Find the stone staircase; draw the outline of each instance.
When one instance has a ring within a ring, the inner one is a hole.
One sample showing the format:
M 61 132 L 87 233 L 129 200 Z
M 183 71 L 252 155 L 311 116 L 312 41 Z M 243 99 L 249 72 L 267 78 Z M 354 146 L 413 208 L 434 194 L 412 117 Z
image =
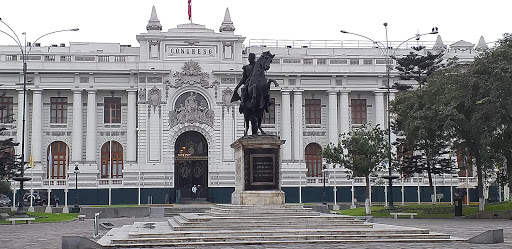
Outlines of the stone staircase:
M 203 213 L 209 210 L 214 205 L 210 204 L 190 204 L 188 205 L 178 205 L 168 206 L 164 207 L 164 217 L 170 218 L 183 213 Z
M 184 213 L 170 218 L 165 222 L 137 222 L 133 224 L 113 229 L 97 242 L 105 247 L 120 248 L 189 246 L 208 245 L 264 244 L 287 243 L 331 243 L 354 242 L 460 242 L 465 240 L 452 238 L 448 235 L 428 232 L 430 230 L 369 223 L 347 216 L 315 212 L 300 205 L 261 206 L 229 205 L 218 204 L 204 213 Z

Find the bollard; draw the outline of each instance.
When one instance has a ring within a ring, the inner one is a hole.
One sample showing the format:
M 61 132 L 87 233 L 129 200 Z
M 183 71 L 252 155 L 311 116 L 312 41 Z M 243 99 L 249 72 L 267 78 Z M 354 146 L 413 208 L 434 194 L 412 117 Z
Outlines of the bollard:
M 94 238 L 98 237 L 99 233 L 99 216 L 101 213 L 101 212 L 99 213 L 95 213 L 94 218 L 94 222 L 93 226 L 94 226 L 93 236 Z

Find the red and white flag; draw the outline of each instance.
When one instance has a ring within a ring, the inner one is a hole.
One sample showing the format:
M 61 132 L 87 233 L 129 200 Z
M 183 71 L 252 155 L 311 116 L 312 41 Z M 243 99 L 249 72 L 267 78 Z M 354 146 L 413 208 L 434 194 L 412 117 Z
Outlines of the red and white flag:
M 188 16 L 190 21 L 192 22 L 192 17 L 191 2 L 193 0 L 188 0 Z

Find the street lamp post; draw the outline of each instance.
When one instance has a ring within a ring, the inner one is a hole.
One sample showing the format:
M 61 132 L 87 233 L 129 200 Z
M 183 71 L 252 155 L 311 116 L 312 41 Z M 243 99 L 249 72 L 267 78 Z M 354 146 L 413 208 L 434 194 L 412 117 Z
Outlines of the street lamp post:
M 386 39 L 386 43 L 385 45 L 381 42 L 376 41 L 368 37 L 363 35 L 342 30 L 340 32 L 344 34 L 349 34 L 361 37 L 366 39 L 372 42 L 380 51 L 386 58 L 386 79 L 387 107 L 387 123 L 388 143 L 391 149 L 391 121 L 389 109 L 390 99 L 390 76 L 391 64 L 390 60 L 395 54 L 399 47 L 405 43 L 413 39 L 419 40 L 423 35 L 437 34 L 438 32 L 437 27 L 433 28 L 431 32 L 422 34 L 418 34 L 402 42 L 395 48 L 393 48 L 389 45 L 388 32 L 387 28 L 388 24 L 386 21 L 383 25 L 385 29 Z M 393 192 L 392 190 L 393 180 L 399 177 L 392 174 L 392 154 L 390 149 L 388 153 L 388 175 L 381 177 L 389 181 L 388 186 L 388 191 L 387 191 L 389 203 L 388 205 L 388 209 L 394 209 L 393 198 Z
M 323 176 L 323 205 L 327 205 L 326 194 L 326 173 L 327 169 L 324 164 L 322 172 Z
M 19 206 L 18 211 L 23 214 L 24 202 L 23 204 L 24 186 L 24 181 L 30 181 L 32 178 L 24 176 L 25 158 L 25 140 L 25 120 L 26 100 L 27 68 L 27 57 L 31 50 L 33 44 L 34 44 L 40 39 L 48 35 L 61 32 L 68 31 L 78 31 L 78 28 L 59 30 L 47 33 L 37 38 L 34 42 L 29 45 L 26 41 L 26 34 L 25 32 L 21 33 L 25 36 L 24 44 L 22 44 L 16 32 L 7 24 L 0 17 L 0 22 L 6 26 L 10 30 L 11 34 L 7 32 L 0 30 L 0 32 L 8 36 L 13 39 L 20 50 L 22 57 L 23 88 L 22 118 L 21 136 L 20 147 L 21 152 L 20 161 L 20 172 L 19 176 L 13 178 L 14 181 L 20 182 L 20 188 L 18 198 L 19 202 Z M 28 45 L 29 49 L 27 52 L 27 46 Z M 19 105 L 19 99 L 18 102 Z
M 73 209 L 73 213 L 79 213 L 80 211 L 80 209 L 78 199 L 78 175 L 79 171 L 78 162 L 75 162 L 75 166 L 74 170 L 75 176 L 75 201 Z

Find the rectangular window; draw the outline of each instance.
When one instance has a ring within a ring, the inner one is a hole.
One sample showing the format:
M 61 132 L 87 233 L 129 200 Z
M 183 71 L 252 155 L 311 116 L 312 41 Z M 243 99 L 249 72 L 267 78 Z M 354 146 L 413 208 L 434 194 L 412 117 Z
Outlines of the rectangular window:
M 306 99 L 305 102 L 305 118 L 306 124 L 321 124 L 321 100 L 319 99 Z
M 313 59 L 303 59 L 303 64 L 308 65 L 312 65 L 313 63 Z
M 264 115 L 263 119 L 262 124 L 275 124 L 275 102 L 275 98 L 271 98 L 271 103 L 274 103 L 268 109 L 268 113 L 264 113 Z
M 351 108 L 352 124 L 366 124 L 367 120 L 367 108 L 366 99 L 351 99 Z
M 373 59 L 364 59 L 363 62 L 364 65 L 373 65 Z
M 359 65 L 359 59 L 350 59 L 350 65 Z
M 67 116 L 68 102 L 67 97 L 51 97 L 50 99 L 51 123 L 57 123 L 66 124 L 67 122 Z
M 379 65 L 381 64 L 383 65 L 387 64 L 386 59 L 376 59 L 376 64 L 380 64 Z
M 335 64 L 340 64 L 345 65 L 347 64 L 347 60 L 345 59 L 330 59 L 330 62 L 329 63 L 334 65 Z
M 0 97 L 0 123 L 12 123 L 13 121 L 13 97 Z
M 327 63 L 327 59 L 317 59 L 317 64 L 320 65 L 326 65 Z
M 105 97 L 104 100 L 104 123 L 121 123 L 121 97 Z

